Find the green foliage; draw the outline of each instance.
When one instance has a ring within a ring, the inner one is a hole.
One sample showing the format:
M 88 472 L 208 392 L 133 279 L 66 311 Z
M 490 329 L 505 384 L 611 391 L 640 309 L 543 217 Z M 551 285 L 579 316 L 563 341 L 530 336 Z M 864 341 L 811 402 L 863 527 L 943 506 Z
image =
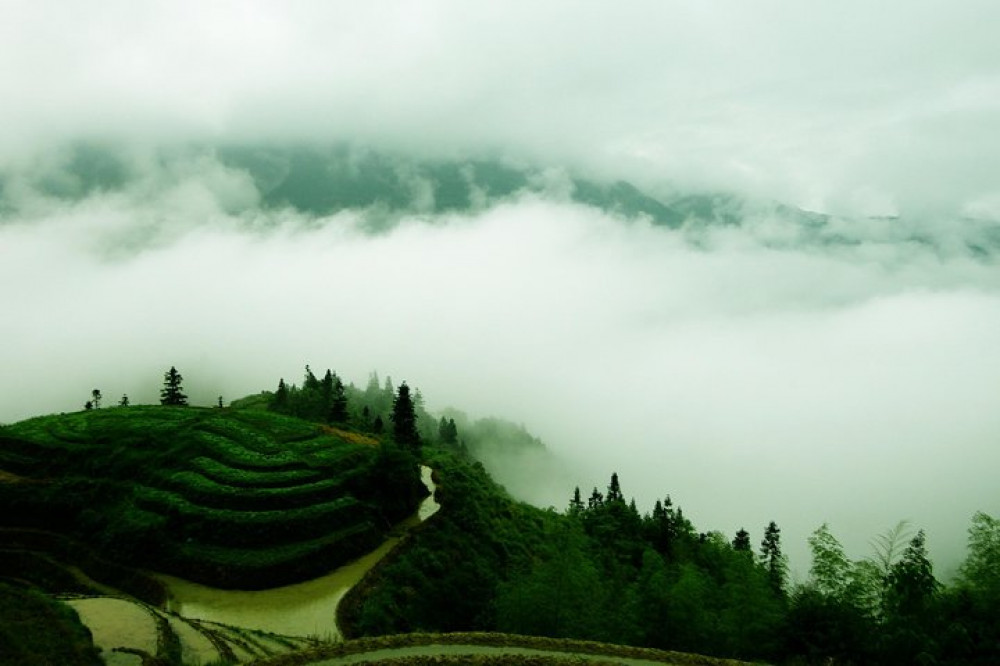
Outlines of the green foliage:
M 842 545 L 830 531 L 828 526 L 825 522 L 807 539 L 812 553 L 812 564 L 810 570 L 810 583 L 820 595 L 841 599 L 845 598 L 846 588 L 849 582 L 850 562 L 844 553 Z
M 909 543 L 898 562 L 893 565 L 887 580 L 887 608 L 891 616 L 910 618 L 911 619 L 924 614 L 939 584 L 933 574 L 932 565 L 927 554 L 924 530 L 919 530 Z
M 422 630 L 461 631 L 496 627 L 494 599 L 498 584 L 509 577 L 511 571 L 526 567 L 532 554 L 542 547 L 545 523 L 553 519 L 550 514 L 512 500 L 492 482 L 481 465 L 469 462 L 449 450 L 424 448 L 425 462 L 434 469 L 438 487 L 436 497 L 441 506 L 440 511 L 408 538 L 408 545 L 376 571 L 369 581 L 368 587 L 343 603 L 339 623 L 349 636 L 366 636 Z
M 785 583 L 787 578 L 787 560 L 781 551 L 780 538 L 780 530 L 774 521 L 771 521 L 767 527 L 761 545 L 759 559 L 762 566 L 766 569 L 769 583 L 773 591 L 779 596 L 784 594 Z
M 349 402 L 345 386 L 337 375 L 327 368 L 322 379 L 318 379 L 307 364 L 302 387 L 290 386 L 282 378 L 266 405 L 267 409 L 282 414 L 289 415 L 313 422 L 345 425 L 350 421 Z
M 34 591 L 0 584 L 0 666 L 101 666 L 103 662 L 91 639 L 89 631 L 81 624 L 75 612 L 68 606 Z
M 164 375 L 164 386 L 161 390 L 160 404 L 167 406 L 185 406 L 189 403 L 187 397 L 182 391 L 182 376 L 173 365 Z M 95 399 L 98 397 L 95 392 Z
M 61 531 L 97 546 L 105 556 L 126 564 L 153 568 L 211 584 L 251 587 L 293 582 L 296 576 L 315 575 L 374 546 L 393 523 L 414 511 L 423 490 L 415 457 L 354 433 L 320 426 L 270 412 L 209 409 L 166 410 L 156 406 L 106 409 L 33 419 L 0 430 L 0 461 L 16 461 L 21 472 L 38 481 L 26 484 L 0 484 L 0 503 L 6 524 Z
M 421 443 L 420 435 L 417 429 L 417 419 L 414 401 L 410 394 L 410 389 L 404 381 L 398 389 L 398 393 L 393 403 L 391 418 L 393 425 L 393 436 L 398 445 L 414 450 L 419 450 Z
M 520 634 L 590 639 L 600 635 L 607 619 L 604 612 L 605 586 L 598 567 L 590 555 L 586 536 L 578 523 L 550 520 L 546 537 L 546 546 L 527 571 L 500 585 L 497 596 L 497 628 L 503 632 Z
M 977 595 L 1000 607 L 1000 520 L 978 511 L 974 516 L 969 530 L 968 547 L 968 555 L 961 569 L 962 582 L 971 590 L 975 590 Z

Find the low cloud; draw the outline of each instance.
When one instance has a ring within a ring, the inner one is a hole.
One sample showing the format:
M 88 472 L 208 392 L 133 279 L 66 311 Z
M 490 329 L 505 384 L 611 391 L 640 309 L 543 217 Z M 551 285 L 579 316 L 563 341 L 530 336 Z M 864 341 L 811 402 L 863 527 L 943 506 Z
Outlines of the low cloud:
M 295 380 L 306 363 L 330 368 L 361 385 L 372 368 L 420 387 L 433 410 L 455 405 L 475 416 L 498 415 L 524 424 L 554 451 L 568 480 L 603 488 L 613 470 L 643 508 L 669 492 L 701 529 L 759 529 L 776 519 L 801 570 L 806 534 L 826 520 L 856 555 L 864 555 L 867 539 L 906 516 L 927 529 L 935 555 L 950 566 L 961 554 L 966 523 L 974 510 L 994 512 L 999 418 L 992 404 L 1000 374 L 1000 282 L 992 260 L 934 245 L 858 237 L 837 246 L 772 242 L 778 217 L 734 227 L 671 230 L 601 212 L 550 194 L 525 193 L 472 213 L 403 215 L 391 232 L 366 233 L 364 209 L 316 219 L 288 210 L 261 210 L 241 174 L 198 159 L 191 171 L 167 168 L 116 193 L 100 192 L 76 201 L 42 201 L 0 227 L 0 277 L 5 311 L 0 420 L 10 421 L 45 412 L 80 409 L 93 387 L 113 399 L 126 392 L 134 403 L 155 402 L 165 368 L 176 364 L 195 403 L 208 404 L 273 387 L 280 376 Z M 573 488 L 544 485 L 527 474 L 513 485 L 537 502 L 563 507 Z

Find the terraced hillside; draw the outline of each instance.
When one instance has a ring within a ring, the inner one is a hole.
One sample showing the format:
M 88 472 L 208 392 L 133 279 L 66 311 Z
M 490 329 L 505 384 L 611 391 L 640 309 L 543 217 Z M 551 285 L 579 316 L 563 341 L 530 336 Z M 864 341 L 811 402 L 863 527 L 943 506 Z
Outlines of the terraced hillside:
M 262 411 L 149 406 L 105 409 L 35 418 L 0 429 L 0 526 L 7 534 L 0 549 L 4 577 L 25 580 L 52 592 L 100 591 L 101 583 L 119 589 L 130 574 L 114 567 L 134 567 L 157 570 L 218 587 L 265 588 L 309 578 L 329 570 L 377 546 L 392 523 L 413 512 L 424 490 L 412 455 L 368 437 Z M 157 603 L 155 589 L 132 595 Z M 67 538 L 87 543 L 92 550 L 68 545 Z
M 133 600 L 104 596 L 71 598 L 64 600 L 77 614 L 90 631 L 95 645 L 106 663 L 163 663 L 176 664 L 242 663 L 319 645 L 317 641 L 305 638 L 285 636 L 185 618 Z M 131 660 L 121 655 L 132 655 Z

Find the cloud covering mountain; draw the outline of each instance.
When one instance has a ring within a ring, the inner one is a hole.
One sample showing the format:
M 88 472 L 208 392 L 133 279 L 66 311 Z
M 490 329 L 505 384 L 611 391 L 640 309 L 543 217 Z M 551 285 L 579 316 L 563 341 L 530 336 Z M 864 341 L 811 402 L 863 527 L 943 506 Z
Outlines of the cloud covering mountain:
M 756 530 L 777 519 L 802 568 L 805 535 L 825 520 L 857 556 L 869 537 L 907 516 L 928 529 L 931 549 L 945 563 L 957 559 L 972 511 L 996 512 L 1000 306 L 997 76 L 994 3 L 842 3 L 834 7 L 778 2 L 580 4 L 340 3 L 102 3 L 96 7 L 11 2 L 0 7 L 0 81 L 10 93 L 0 111 L 0 368 L 0 421 L 80 407 L 92 388 L 153 402 L 164 368 L 178 365 L 196 402 L 258 391 L 312 363 L 361 384 L 373 368 L 420 386 L 434 410 L 453 404 L 477 416 L 495 414 L 523 422 L 565 461 L 566 480 L 522 485 L 535 501 L 563 506 L 573 483 L 602 486 L 613 469 L 644 507 L 669 491 L 701 529 Z

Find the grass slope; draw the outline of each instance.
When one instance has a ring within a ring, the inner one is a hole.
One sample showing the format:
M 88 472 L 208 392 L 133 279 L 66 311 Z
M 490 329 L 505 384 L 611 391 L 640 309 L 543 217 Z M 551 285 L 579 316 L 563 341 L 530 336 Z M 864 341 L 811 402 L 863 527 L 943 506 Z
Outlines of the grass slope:
M 84 541 L 104 560 L 166 572 L 218 587 L 266 588 L 315 576 L 372 549 L 380 542 L 387 527 L 414 510 L 422 490 L 415 461 L 405 453 L 366 437 L 259 410 L 135 406 L 38 417 L 0 428 L 0 528 L 17 535 L 34 534 L 34 545 L 11 548 L 0 554 L 5 562 L 19 564 L 4 575 L 25 580 L 46 579 L 48 588 L 60 586 L 53 567 L 66 560 L 72 549 L 58 543 L 60 537 Z M 21 552 L 44 552 L 34 566 Z M 50 535 L 47 544 L 36 536 L 40 530 Z

